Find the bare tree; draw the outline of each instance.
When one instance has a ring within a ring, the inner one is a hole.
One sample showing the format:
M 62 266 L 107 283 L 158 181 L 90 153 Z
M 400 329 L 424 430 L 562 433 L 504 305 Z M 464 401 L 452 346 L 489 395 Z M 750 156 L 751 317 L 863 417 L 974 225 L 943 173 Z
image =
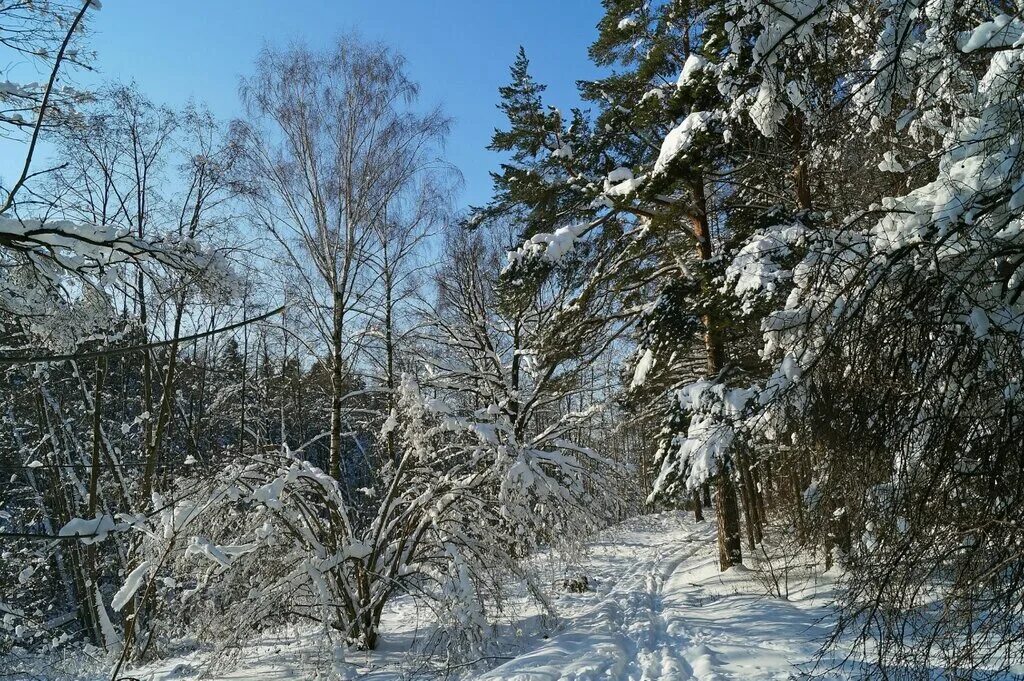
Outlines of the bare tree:
M 380 269 L 369 266 L 372 260 L 382 258 L 381 225 L 387 224 L 386 209 L 436 164 L 435 153 L 445 137 L 451 122 L 437 109 L 418 114 L 413 107 L 419 89 L 406 75 L 404 60 L 388 48 L 345 35 L 329 52 L 315 52 L 297 45 L 283 50 L 265 49 L 257 60 L 256 75 L 242 81 L 241 92 L 249 118 L 235 127 L 246 158 L 245 170 L 252 220 L 282 248 L 284 260 L 307 315 L 315 350 L 327 349 L 331 376 L 330 474 L 342 475 L 342 439 L 346 428 L 347 402 L 362 345 L 360 331 L 371 317 L 373 282 Z
M 369 265 L 374 274 L 374 303 L 371 310 L 371 321 L 366 338 L 367 369 L 386 390 L 386 410 L 389 419 L 396 413 L 399 386 L 402 374 L 412 370 L 413 347 L 423 329 L 414 310 L 414 301 L 422 299 L 419 289 L 425 281 L 425 275 L 434 264 L 421 258 L 431 236 L 435 236 L 449 215 L 449 174 L 444 172 L 423 178 L 413 190 L 392 200 L 375 226 L 376 252 Z M 384 438 L 385 458 L 393 462 L 398 455 L 395 430 L 388 428 Z

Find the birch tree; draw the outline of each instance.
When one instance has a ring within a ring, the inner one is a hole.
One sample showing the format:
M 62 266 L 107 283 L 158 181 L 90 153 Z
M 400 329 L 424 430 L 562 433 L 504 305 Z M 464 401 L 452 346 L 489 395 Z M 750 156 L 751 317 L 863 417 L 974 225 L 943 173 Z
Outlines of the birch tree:
M 343 476 L 343 436 L 351 427 L 348 401 L 360 359 L 362 331 L 370 320 L 374 272 L 370 262 L 383 256 L 377 230 L 387 222 L 387 209 L 398 195 L 415 185 L 432 164 L 449 128 L 449 120 L 437 109 L 420 112 L 415 105 L 419 88 L 407 76 L 403 59 L 388 48 L 345 35 L 330 50 L 318 52 L 299 46 L 281 50 L 266 49 L 259 57 L 255 75 L 243 80 L 241 91 L 249 119 L 236 125 L 239 143 L 245 151 L 245 175 L 253 224 L 276 242 L 307 316 L 313 346 L 327 357 L 331 375 L 330 438 L 328 469 L 333 476 Z

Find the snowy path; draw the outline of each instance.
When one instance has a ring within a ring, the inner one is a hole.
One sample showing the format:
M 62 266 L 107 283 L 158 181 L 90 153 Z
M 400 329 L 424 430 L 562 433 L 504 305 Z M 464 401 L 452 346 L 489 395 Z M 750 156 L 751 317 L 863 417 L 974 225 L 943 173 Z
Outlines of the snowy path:
M 568 628 L 543 645 L 504 664 L 481 677 L 490 681 L 588 681 L 607 678 L 628 681 L 653 681 L 799 678 L 801 665 L 812 658 L 826 629 L 816 623 L 825 613 L 819 598 L 794 602 L 765 598 L 762 589 L 741 569 L 721 575 L 716 569 L 713 531 L 708 524 L 694 525 L 676 514 L 647 517 L 608 533 L 595 547 L 594 566 L 612 571 L 604 578 L 616 580 L 594 604 L 574 619 Z M 625 552 L 632 564 L 617 576 L 613 572 Z

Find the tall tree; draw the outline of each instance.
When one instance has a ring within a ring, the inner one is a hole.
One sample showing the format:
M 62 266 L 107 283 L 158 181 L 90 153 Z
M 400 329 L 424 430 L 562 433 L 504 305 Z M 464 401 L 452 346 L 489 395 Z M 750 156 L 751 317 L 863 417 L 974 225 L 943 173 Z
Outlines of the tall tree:
M 644 370 L 635 372 L 632 388 L 640 387 L 653 366 L 679 382 L 703 376 L 714 383 L 725 383 L 732 358 L 725 333 L 730 317 L 729 302 L 720 298 L 715 280 L 723 236 L 714 231 L 724 223 L 709 192 L 716 187 L 708 175 L 724 171 L 726 150 L 709 134 L 716 125 L 706 110 L 718 100 L 714 84 L 700 78 L 704 45 L 695 29 L 707 7 L 678 7 L 679 3 L 653 3 L 638 9 L 628 3 L 609 2 L 592 55 L 600 65 L 622 65 L 628 70 L 582 86 L 584 95 L 599 107 L 592 126 L 578 110 L 567 125 L 556 110 L 545 110 L 538 96 L 541 89 L 529 78 L 525 56 L 521 52 L 513 67 L 513 82 L 501 91 L 509 129 L 495 133 L 492 148 L 511 152 L 512 159 L 495 178 L 495 202 L 479 214 L 481 220 L 504 212 L 523 216 L 528 247 L 507 276 L 511 286 L 517 278 L 558 275 L 580 268 L 600 276 L 602 286 L 615 288 L 632 304 L 630 320 L 644 324 Z M 740 561 L 740 524 L 734 480 L 739 470 L 731 454 L 720 450 L 702 465 L 686 463 L 687 470 L 700 470 L 687 483 L 698 486 L 713 476 L 717 490 L 722 569 Z M 693 365 L 691 343 L 700 339 L 705 366 Z M 647 309 L 640 301 L 653 294 L 660 303 Z
M 250 120 L 236 126 L 239 142 L 245 150 L 245 174 L 252 220 L 278 243 L 317 343 L 327 351 L 331 373 L 330 446 L 328 469 L 334 476 L 342 476 L 343 436 L 351 429 L 346 405 L 362 346 L 361 333 L 367 323 L 374 276 L 370 263 L 381 255 L 377 229 L 386 222 L 387 209 L 400 194 L 414 188 L 428 170 L 448 130 L 450 121 L 437 109 L 420 113 L 413 107 L 419 89 L 406 75 L 404 60 L 388 48 L 345 35 L 331 50 L 317 53 L 301 46 L 279 51 L 266 48 L 259 57 L 255 76 L 243 80 L 241 91 Z

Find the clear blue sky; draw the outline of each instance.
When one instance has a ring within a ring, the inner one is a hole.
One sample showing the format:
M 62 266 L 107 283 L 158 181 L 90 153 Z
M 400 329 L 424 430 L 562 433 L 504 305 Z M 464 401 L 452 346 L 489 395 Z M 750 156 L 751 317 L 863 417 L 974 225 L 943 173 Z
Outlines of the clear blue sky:
M 549 85 L 548 102 L 565 110 L 579 103 L 574 80 L 597 75 L 586 54 L 602 12 L 599 0 L 273 0 L 104 0 L 102 9 L 94 16 L 92 41 L 101 78 L 135 82 L 154 100 L 173 106 L 183 105 L 190 97 L 207 104 L 218 117 L 228 119 L 238 114 L 237 85 L 239 76 L 248 72 L 262 44 L 285 44 L 298 38 L 313 47 L 324 46 L 344 31 L 354 29 L 367 38 L 384 40 L 407 57 L 411 74 L 421 85 L 422 100 L 427 104 L 441 104 L 456 121 L 447 156 L 464 174 L 466 184 L 459 205 L 484 203 L 491 191 L 488 171 L 496 167 L 499 157 L 485 149 L 494 128 L 503 119 L 496 108 L 498 87 L 509 81 L 508 69 L 520 44 L 527 49 L 536 79 Z

